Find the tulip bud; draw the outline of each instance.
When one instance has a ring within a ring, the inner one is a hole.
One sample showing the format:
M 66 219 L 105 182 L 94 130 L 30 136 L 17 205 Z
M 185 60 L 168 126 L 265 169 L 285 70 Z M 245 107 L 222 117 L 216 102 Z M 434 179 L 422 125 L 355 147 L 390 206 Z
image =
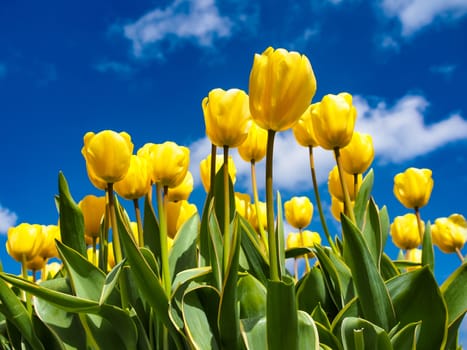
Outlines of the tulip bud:
M 129 169 L 125 177 L 114 185 L 115 191 L 122 197 L 129 200 L 137 199 L 146 195 L 149 191 L 151 187 L 151 179 L 148 162 L 146 158 L 140 157 L 136 155 L 132 155 Z
M 394 244 L 401 249 L 405 249 L 405 250 L 417 248 L 421 244 L 421 240 L 418 227 L 417 219 L 415 214 L 410 213 L 403 216 L 397 216 L 394 220 L 390 227 L 390 231 Z M 422 228 L 424 232 L 424 224 L 422 221 Z
M 173 202 L 183 200 L 188 200 L 189 197 L 193 190 L 194 182 L 192 172 L 188 171 L 185 177 L 182 182 L 182 183 L 175 187 L 169 189 L 168 194 L 168 200 Z
M 85 230 L 85 235 L 92 239 L 99 237 L 100 229 L 101 222 L 105 213 L 106 204 L 106 200 L 105 196 L 98 197 L 93 195 L 87 195 L 77 204 L 83 213 Z
M 108 183 L 114 183 L 120 181 L 126 174 L 129 168 L 131 155 L 133 151 L 133 144 L 130 135 L 125 132 L 118 133 L 111 130 L 105 130 L 96 134 L 89 132 L 84 135 L 84 145 L 81 152 L 85 159 L 89 172 L 95 175 L 100 181 Z
M 248 162 L 258 162 L 265 157 L 266 153 L 267 142 L 267 138 L 268 132 L 264 129 L 260 128 L 257 124 L 253 122 L 249 130 L 248 135 L 246 139 L 238 148 L 238 152 L 242 159 Z
M 167 202 L 167 231 L 168 237 L 173 239 L 176 235 L 183 224 L 195 214 L 197 213 L 197 207 L 193 204 L 191 204 L 185 200 L 175 202 Z
M 22 223 L 19 226 L 8 228 L 8 238 L 6 244 L 7 251 L 16 261 L 22 262 L 24 257 L 25 261 L 31 260 L 38 255 L 42 247 L 44 240 L 44 236 L 42 230 L 42 225 Z
M 266 130 L 283 131 L 291 128 L 297 121 L 309 105 L 316 91 L 316 80 L 310 63 L 307 57 L 296 52 L 290 52 L 281 48 L 275 50 L 270 46 L 260 55 L 256 53 L 250 74 L 249 83 L 250 111 L 255 122 L 262 128 Z
M 255 204 L 251 204 L 250 209 L 250 215 L 249 220 L 250 224 L 254 227 L 256 231 L 259 231 L 260 227 L 260 223 L 265 230 L 267 227 L 267 215 L 266 202 L 260 202 L 262 201 L 258 202 L 259 211 L 259 216 L 260 220 L 258 220 L 258 213 L 257 213 Z
M 200 162 L 200 175 L 203 186 L 206 192 L 209 192 L 210 188 L 211 163 L 211 155 L 208 156 Z M 228 161 L 228 169 L 229 175 L 233 184 L 235 184 L 236 178 L 236 168 L 233 160 L 231 156 L 229 156 Z M 223 157 L 217 154 L 216 159 L 216 174 L 220 170 L 223 164 Z
M 41 270 L 45 267 L 46 263 L 46 259 L 43 256 L 37 255 L 31 259 L 26 261 L 26 268 L 30 270 L 36 271 Z
M 176 143 L 168 141 L 161 144 L 156 144 L 151 147 L 150 153 L 152 172 L 152 179 L 154 183 L 159 183 L 161 186 L 171 188 L 175 187 L 181 184 L 185 177 L 188 170 L 190 157 L 190 150 L 186 147 L 177 145 Z
M 58 253 L 55 240 L 61 240 L 60 230 L 59 226 L 55 225 L 42 226 L 42 231 L 44 235 L 44 242 L 40 251 L 39 255 L 46 259 L 54 257 L 58 257 Z
M 341 149 L 340 155 L 341 153 L 342 166 L 345 172 L 352 174 L 362 174 L 368 169 L 372 162 L 374 158 L 374 150 L 372 138 L 370 135 L 357 132 L 354 132 L 350 142 L 348 145 Z
M 316 244 L 319 245 L 321 244 L 321 237 L 318 232 L 313 232 L 308 230 L 304 230 L 301 232 L 301 236 L 302 246 L 310 248 L 315 246 Z M 315 256 L 312 252 L 307 254 L 308 258 L 312 258 Z
M 302 246 L 302 242 L 301 240 L 300 233 L 294 233 L 292 232 L 288 234 L 286 241 L 286 247 L 287 249 L 298 248 Z
M 231 89 L 226 91 L 222 89 L 218 88 L 210 91 L 207 97 L 202 100 L 202 107 L 204 115 L 206 128 L 206 133 L 212 144 L 221 147 L 225 146 L 232 147 L 237 147 L 244 142 L 248 134 L 248 130 L 251 124 L 248 95 L 244 91 L 237 89 Z
M 352 103 L 352 96 L 347 93 L 341 93 L 337 95 L 329 94 L 324 96 L 320 103 L 311 111 L 312 117 L 312 121 L 315 135 L 320 146 L 325 149 L 332 150 L 345 147 L 351 141 L 357 114 L 356 109 Z
M 340 222 L 341 214 L 342 213 L 344 213 L 344 204 L 342 201 L 335 197 L 331 195 L 331 212 L 333 216 L 336 220 Z
M 308 197 L 303 196 L 301 197 L 294 197 L 290 200 L 284 203 L 285 213 L 285 217 L 288 223 L 295 228 L 301 229 L 309 225 L 311 221 L 313 213 L 313 206 L 311 202 Z
M 406 207 L 411 209 L 420 208 L 426 205 L 430 198 L 433 187 L 432 171 L 428 169 L 409 168 L 405 172 L 397 174 L 394 178 L 394 193 L 397 199 Z
M 311 105 L 307 108 L 293 128 L 293 133 L 296 140 L 301 146 L 308 147 L 314 147 L 319 146 L 314 130 L 312 120 L 312 114 L 311 116 L 312 111 L 318 104 L 316 103 Z
M 436 219 L 434 223 L 431 227 L 431 231 L 433 243 L 439 247 L 444 253 L 452 253 L 463 248 L 464 245 L 467 240 L 467 221 L 461 214 L 454 214 L 447 218 L 444 217 Z
M 335 167 L 330 171 L 328 178 L 328 190 L 330 194 L 342 202 L 344 202 L 344 195 L 342 191 L 342 188 L 340 180 L 339 173 L 337 166 L 333 166 Z M 355 187 L 354 182 L 354 175 L 349 174 L 345 172 L 343 172 L 344 179 L 351 201 L 355 201 L 355 195 L 358 191 L 359 185 L 358 185 L 356 190 L 353 188 Z M 361 185 L 362 178 L 361 174 L 358 175 L 357 183 Z
M 236 210 L 241 216 L 247 220 L 251 215 L 251 199 L 249 195 L 244 193 L 235 192 L 235 204 Z
M 406 258 L 408 261 L 416 263 L 421 264 L 422 260 L 422 250 L 417 248 L 415 248 L 407 251 Z M 411 271 L 419 268 L 422 266 L 410 266 L 412 267 L 407 267 L 407 271 Z

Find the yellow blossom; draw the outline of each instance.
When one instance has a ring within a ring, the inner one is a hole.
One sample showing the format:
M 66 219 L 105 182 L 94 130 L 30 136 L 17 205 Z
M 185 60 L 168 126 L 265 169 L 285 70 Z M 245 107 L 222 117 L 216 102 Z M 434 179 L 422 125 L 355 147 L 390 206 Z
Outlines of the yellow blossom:
M 313 206 L 311 202 L 308 197 L 304 196 L 298 197 L 297 196 L 284 203 L 285 217 L 288 223 L 295 228 L 301 229 L 309 225 L 311 221 L 313 213 Z
M 185 177 L 182 182 L 182 183 L 175 187 L 169 189 L 168 194 L 168 200 L 171 201 L 188 200 L 189 197 L 193 190 L 194 182 L 193 176 L 191 172 L 189 171 L 188 171 Z
M 433 243 L 439 247 L 444 253 L 452 253 L 458 250 L 462 249 L 467 239 L 467 221 L 461 214 L 453 214 L 447 218 L 445 217 L 436 219 L 434 223 L 431 227 L 431 231 Z
M 243 193 L 235 192 L 235 204 L 236 210 L 241 216 L 247 220 L 248 220 L 251 215 L 251 199 L 249 195 L 245 193 Z
M 93 238 L 97 238 L 99 237 L 101 221 L 102 221 L 105 212 L 106 204 L 106 199 L 104 195 L 99 197 L 92 195 L 87 195 L 77 204 L 83 213 L 85 230 L 85 235 L 92 239 Z
M 182 200 L 177 202 L 167 202 L 167 231 L 168 237 L 173 239 L 176 235 L 183 224 L 190 218 L 197 213 L 197 208 L 194 204 L 190 204 L 187 200 Z
M 348 145 L 341 149 L 340 155 L 341 153 L 342 166 L 345 172 L 352 174 L 362 174 L 368 169 L 372 162 L 374 158 L 374 150 L 372 138 L 369 134 L 354 132 L 350 142 Z
M 7 251 L 16 261 L 22 262 L 24 257 L 25 260 L 31 260 L 38 255 L 42 247 L 44 241 L 44 237 L 41 225 L 35 224 L 22 223 L 15 227 L 10 227 L 8 230 L 8 238 L 6 244 Z
M 328 189 L 329 193 L 340 201 L 344 202 L 344 195 L 343 193 L 338 170 L 337 166 L 333 166 L 335 167 L 330 171 L 328 178 Z M 349 174 L 344 171 L 344 179 L 351 201 L 355 201 L 355 193 L 358 192 L 359 184 L 356 192 L 354 189 L 354 175 Z M 360 185 L 362 181 L 362 175 L 359 174 L 357 180 Z
M 59 226 L 55 225 L 48 225 L 46 226 L 42 226 L 42 230 L 44 237 L 44 242 L 40 251 L 38 254 L 46 259 L 54 257 L 58 257 L 58 254 L 55 240 L 61 240 L 60 230 Z
M 246 139 L 238 148 L 238 152 L 242 159 L 248 162 L 258 162 L 265 157 L 266 153 L 267 141 L 267 130 L 260 128 L 257 124 L 253 122 L 249 130 L 248 135 Z
M 315 133 L 313 126 L 311 111 L 319 104 L 314 103 L 307 108 L 293 128 L 293 133 L 296 140 L 301 146 L 308 147 L 315 147 L 319 146 Z
M 398 216 L 394 218 L 393 222 L 390 226 L 390 231 L 394 244 L 399 248 L 407 250 L 417 248 L 421 244 L 421 240 L 419 232 L 417 220 L 415 214 L 409 213 L 402 216 Z M 424 224 L 422 221 L 422 227 L 424 232 Z
M 190 150 L 186 147 L 180 146 L 173 142 L 168 141 L 161 144 L 156 144 L 151 147 L 150 152 L 152 175 L 152 181 L 159 184 L 164 187 L 172 188 L 181 184 L 185 177 L 188 170 L 190 158 Z
M 129 169 L 125 177 L 114 185 L 115 191 L 122 197 L 126 199 L 131 200 L 137 199 L 146 195 L 149 191 L 151 187 L 151 178 L 149 170 L 150 170 L 147 159 L 136 155 L 132 155 Z
M 394 178 L 394 193 L 397 199 L 406 207 L 412 209 L 418 209 L 426 205 L 430 198 L 434 183 L 432 176 L 432 171 L 429 169 L 420 169 L 411 167 L 404 172 L 397 174 Z
M 210 188 L 211 161 L 211 156 L 210 154 L 200 162 L 200 177 L 204 188 L 206 192 L 209 192 Z M 236 178 L 236 168 L 233 160 L 231 156 L 229 156 L 228 161 L 228 169 L 230 178 L 233 184 L 235 184 Z M 223 157 L 220 155 L 216 155 L 216 174 L 220 170 L 223 164 Z

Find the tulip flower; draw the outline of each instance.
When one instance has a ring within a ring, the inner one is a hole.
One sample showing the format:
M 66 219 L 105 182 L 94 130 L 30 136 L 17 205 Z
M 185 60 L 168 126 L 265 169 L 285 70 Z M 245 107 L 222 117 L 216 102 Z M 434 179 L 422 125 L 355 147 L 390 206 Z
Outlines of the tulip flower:
M 194 204 L 190 204 L 187 200 L 182 200 L 177 202 L 167 202 L 167 233 L 169 237 L 173 239 L 176 235 L 181 226 L 190 218 L 197 213 L 197 208 Z
M 28 269 L 33 271 L 33 281 L 36 281 L 36 276 L 35 272 L 41 270 L 45 267 L 46 263 L 46 259 L 43 256 L 37 255 L 35 257 L 30 260 L 29 259 L 26 263 L 27 270 Z
M 422 250 L 417 248 L 412 249 L 408 250 L 407 249 L 406 258 L 408 261 L 416 263 L 421 264 L 422 260 Z M 407 267 L 407 271 L 410 271 L 421 268 L 421 266 L 410 266 L 412 267 Z
M 130 166 L 130 161 L 133 150 L 133 144 L 130 135 L 125 132 L 118 133 L 111 130 L 105 130 L 96 134 L 92 132 L 86 133 L 84 137 L 84 145 L 81 152 L 85 159 L 90 172 L 96 176 L 100 180 L 107 183 L 114 183 L 120 181 L 126 174 Z
M 328 190 L 331 195 L 344 203 L 344 195 L 342 189 L 338 168 L 339 167 L 335 166 L 330 172 L 328 176 Z M 358 185 L 361 181 L 362 177 L 360 173 L 357 178 L 357 184 L 354 183 L 354 176 L 345 172 L 344 173 L 344 179 L 347 188 L 353 189 L 355 185 L 357 185 L 357 189 L 349 192 L 351 202 L 354 201 L 356 197 L 356 193 L 358 193 Z
M 294 136 L 296 140 L 301 146 L 308 147 L 315 147 L 319 146 L 318 140 L 317 140 L 313 126 L 312 112 L 314 108 L 318 106 L 318 103 L 314 103 L 309 106 L 302 115 L 296 124 L 292 128 Z
M 453 214 L 447 218 L 445 217 L 436 219 L 434 223 L 431 227 L 431 231 L 433 243 L 439 247 L 443 252 L 448 253 L 457 252 L 463 262 L 463 257 L 460 251 L 467 240 L 467 221 L 461 214 Z
M 421 243 L 421 237 L 419 234 L 417 220 L 415 214 L 409 213 L 402 216 L 398 216 L 394 218 L 393 222 L 390 226 L 390 231 L 394 244 L 401 249 L 407 250 L 417 248 Z M 424 224 L 422 221 L 422 225 L 424 228 Z
M 409 168 L 405 172 L 397 174 L 394 178 L 394 193 L 397 199 L 406 207 L 412 209 L 419 209 L 427 204 L 430 198 L 433 187 L 432 171 L 428 169 Z
M 105 212 L 106 204 L 106 199 L 104 195 L 99 197 L 92 195 L 87 195 L 77 204 L 83 213 L 85 230 L 85 235 L 91 238 L 96 240 L 99 236 L 101 223 Z
M 62 264 L 58 262 L 54 261 L 46 264 L 44 270 L 43 269 L 42 280 L 44 280 L 53 279 L 61 269 L 62 268 Z
M 19 262 L 31 260 L 38 255 L 44 242 L 44 237 L 41 225 L 35 224 L 22 223 L 17 226 L 9 228 L 7 233 L 8 237 L 6 244 L 6 248 L 9 255 Z
M 235 192 L 235 207 L 237 212 L 243 217 L 247 220 L 251 215 L 251 199 L 249 195 L 245 193 L 243 193 Z
M 206 192 L 209 192 L 210 188 L 211 161 L 211 156 L 210 154 L 200 162 L 200 177 L 204 188 Z M 229 156 L 228 167 L 230 178 L 234 185 L 236 181 L 236 168 L 233 160 L 231 156 Z M 219 157 L 216 157 L 216 173 L 218 172 L 223 164 L 223 159 Z
M 287 236 L 286 243 L 286 247 L 287 249 L 300 248 L 302 245 L 302 241 L 299 233 L 290 232 Z
M 202 107 L 204 115 L 206 130 L 206 134 L 212 143 L 218 147 L 237 147 L 243 143 L 247 136 L 249 128 L 251 124 L 248 95 L 244 91 L 237 89 L 230 89 L 226 91 L 222 89 L 218 88 L 210 91 L 207 97 L 202 100 Z
M 333 216 L 336 220 L 340 222 L 341 214 L 342 213 L 344 213 L 344 204 L 342 201 L 335 197 L 331 195 L 331 212 Z
M 181 184 L 185 177 L 188 170 L 190 157 L 190 152 L 188 148 L 183 146 L 180 146 L 173 142 L 168 141 L 161 144 L 156 144 L 151 147 L 150 153 L 152 172 L 152 179 L 154 183 L 159 183 L 163 187 L 173 188 Z
M 250 110 L 253 120 L 262 128 L 266 130 L 283 131 L 291 128 L 297 121 L 309 105 L 316 91 L 316 80 L 310 63 L 307 57 L 296 52 L 290 52 L 281 48 L 275 50 L 270 46 L 260 55 L 256 53 L 250 74 L 249 83 Z
M 258 212 L 255 205 L 250 206 L 250 212 L 251 214 L 249 220 L 250 223 L 256 231 L 260 231 L 260 224 L 263 229 L 267 229 L 267 212 L 266 203 L 262 201 L 258 202 L 259 213 L 259 217 L 260 219 L 258 221 Z
M 88 177 L 91 183 L 98 189 L 102 190 L 106 190 L 108 186 L 107 182 L 104 181 L 97 177 L 90 168 L 86 162 L 86 169 Z
M 147 159 L 136 155 L 131 155 L 130 166 L 126 175 L 123 179 L 115 183 L 114 186 L 115 191 L 122 197 L 129 200 L 137 199 L 147 194 L 151 187 L 151 178 L 149 170 L 149 165 Z
M 342 158 L 342 164 L 344 171 L 350 174 L 356 175 L 357 174 L 362 174 L 368 169 L 372 162 L 374 158 L 374 150 L 372 138 L 369 134 L 354 132 L 351 139 L 350 143 L 346 146 L 342 148 L 340 153 Z
M 313 213 L 313 206 L 311 202 L 308 197 L 303 196 L 301 197 L 294 197 L 290 200 L 284 203 L 285 213 L 285 217 L 288 223 L 295 228 L 300 229 L 300 230 L 309 225 L 311 221 Z
M 258 162 L 264 158 L 266 154 L 267 138 L 267 130 L 260 128 L 257 124 L 253 122 L 249 130 L 248 135 L 244 142 L 238 147 L 238 152 L 242 159 L 248 162 Z
M 191 172 L 189 171 L 188 171 L 185 177 L 182 182 L 182 183 L 175 187 L 169 189 L 168 194 L 168 199 L 169 201 L 173 201 L 188 200 L 189 197 L 193 190 L 194 182 L 193 176 Z
M 54 257 L 58 257 L 58 254 L 55 240 L 61 240 L 60 230 L 59 226 L 55 225 L 42 226 L 42 230 L 44 237 L 44 241 L 41 249 L 39 255 L 46 259 Z

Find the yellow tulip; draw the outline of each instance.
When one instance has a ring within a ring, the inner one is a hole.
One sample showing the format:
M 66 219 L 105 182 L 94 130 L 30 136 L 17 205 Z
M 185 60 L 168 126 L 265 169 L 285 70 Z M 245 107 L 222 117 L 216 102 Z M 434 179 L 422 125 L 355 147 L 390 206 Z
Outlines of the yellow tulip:
M 422 250 L 417 248 L 415 248 L 407 251 L 406 258 L 408 261 L 416 263 L 421 264 L 422 258 Z M 420 266 L 410 266 L 412 267 L 407 267 L 407 271 L 411 271 L 422 267 Z
M 30 270 L 35 271 L 41 270 L 45 267 L 46 263 L 46 259 L 43 256 L 37 255 L 31 259 L 26 261 L 26 268 Z
M 341 149 L 340 155 L 341 153 L 342 166 L 345 172 L 352 174 L 362 174 L 368 169 L 372 162 L 374 158 L 374 150 L 372 138 L 369 134 L 365 134 L 357 132 L 354 132 L 350 142 L 348 145 Z
M 237 89 L 233 89 L 225 90 L 218 88 L 210 91 L 207 97 L 202 100 L 202 107 L 204 115 L 206 129 L 206 133 L 212 144 L 221 147 L 225 146 L 232 147 L 238 147 L 246 139 L 251 122 L 249 108 L 249 101 L 248 96 L 244 91 Z
M 265 157 L 266 153 L 267 141 L 267 130 L 260 128 L 257 124 L 253 122 L 249 130 L 248 135 L 246 139 L 238 148 L 238 153 L 245 161 L 250 162 L 258 162 Z
M 290 200 L 284 203 L 285 217 L 288 223 L 295 228 L 301 229 L 309 225 L 311 221 L 313 213 L 313 206 L 311 202 L 308 197 L 303 196 L 301 197 L 294 197 Z
M 113 242 L 109 242 L 108 245 L 108 256 L 107 258 L 108 270 L 112 269 L 115 265 L 115 258 L 114 253 Z
M 344 202 L 344 195 L 342 191 L 342 187 L 340 181 L 339 174 L 337 166 L 333 166 L 335 167 L 330 171 L 328 178 L 328 190 L 330 194 L 342 202 Z M 357 186 L 357 191 L 354 191 L 354 175 L 349 174 L 344 171 L 344 179 L 351 201 L 355 201 L 355 194 L 358 190 L 359 186 Z M 358 184 L 361 184 L 362 180 L 361 173 L 358 176 Z
M 161 144 L 156 144 L 151 147 L 150 153 L 152 172 L 152 181 L 159 184 L 164 187 L 172 188 L 181 184 L 187 173 L 189 165 L 190 155 L 190 150 L 186 147 L 180 146 L 173 142 L 168 141 Z
M 44 237 L 41 225 L 35 224 L 22 223 L 17 226 L 8 229 L 8 238 L 6 244 L 7 251 L 16 261 L 22 262 L 24 257 L 25 261 L 34 259 L 39 253 L 42 247 L 44 241 Z
M 146 158 L 140 157 L 136 155 L 132 155 L 129 169 L 125 177 L 119 182 L 115 183 L 114 188 L 117 193 L 122 197 L 129 200 L 137 199 L 146 195 L 149 191 L 151 187 L 151 179 L 148 162 Z
M 345 147 L 351 141 L 357 114 L 356 109 L 352 103 L 352 96 L 347 93 L 341 93 L 337 95 L 329 94 L 324 96 L 311 112 L 312 116 L 312 122 L 315 135 L 320 146 L 325 149 L 332 150 Z
M 251 204 L 250 209 L 250 215 L 249 220 L 250 224 L 254 227 L 256 231 L 259 231 L 260 227 L 260 223 L 265 230 L 267 227 L 267 214 L 266 203 L 261 201 L 257 203 L 259 208 L 260 213 L 259 214 L 260 220 L 258 220 L 258 214 L 256 210 L 256 207 L 254 203 Z
M 417 220 L 415 214 L 410 213 L 403 216 L 398 216 L 394 218 L 393 222 L 390 226 L 390 231 L 394 244 L 398 247 L 405 250 L 417 248 L 421 244 L 421 240 L 418 227 Z M 422 228 L 424 232 L 424 224 L 422 221 Z
M 300 235 L 300 233 L 294 233 L 292 232 L 288 234 L 286 241 L 286 248 L 289 249 L 296 248 L 300 248 L 302 245 L 302 241 Z
M 62 264 L 58 262 L 54 261 L 55 262 L 47 263 L 45 266 L 45 272 L 43 276 L 42 274 L 42 279 L 45 280 L 49 279 L 53 279 L 61 269 L 62 268 Z
M 436 245 L 445 253 L 452 253 L 462 249 L 467 239 L 467 221 L 461 214 L 453 214 L 447 218 L 445 217 L 436 219 L 434 223 L 431 227 L 431 231 L 433 242 Z
M 275 49 L 269 46 L 261 55 L 255 54 L 254 60 L 249 79 L 249 94 L 250 110 L 253 120 L 262 128 L 268 130 L 281 131 L 289 129 L 294 125 L 309 105 L 316 91 L 316 80 L 310 63 L 307 57 L 296 52 L 289 52 L 283 48 Z
M 236 210 L 241 216 L 247 220 L 248 220 L 251 215 L 251 199 L 249 195 L 244 193 L 235 192 L 235 204 Z
M 168 237 L 173 239 L 176 235 L 183 224 L 190 218 L 197 213 L 197 208 L 194 204 L 190 204 L 187 200 L 182 200 L 177 202 L 167 202 L 167 231 Z
M 293 133 L 296 140 L 301 146 L 308 147 L 315 147 L 319 146 L 314 130 L 312 121 L 312 117 L 311 113 L 313 109 L 317 106 L 317 103 L 312 104 L 307 108 L 293 128 Z
M 393 190 L 396 197 L 405 207 L 412 209 L 418 209 L 426 205 L 430 198 L 434 183 L 432 176 L 432 171 L 428 169 L 409 168 L 405 172 L 397 174 L 394 178 L 394 188 Z
M 90 172 L 96 176 L 100 180 L 107 183 L 114 183 L 120 181 L 126 174 L 129 168 L 131 155 L 133 151 L 133 144 L 130 135 L 125 132 L 118 133 L 111 130 L 105 130 L 96 134 L 89 132 L 84 135 L 84 145 L 82 149 L 82 154 L 85 159 Z
M 100 229 L 101 222 L 105 213 L 106 203 L 106 199 L 104 195 L 99 197 L 92 195 L 87 195 L 77 204 L 83 213 L 85 230 L 85 235 L 92 239 L 99 237 Z
M 206 192 L 209 192 L 210 188 L 211 161 L 211 156 L 210 154 L 200 162 L 200 177 L 204 188 Z M 232 183 L 235 184 L 236 178 L 236 168 L 233 160 L 231 156 L 229 156 L 228 161 L 228 170 Z M 216 155 L 216 174 L 220 170 L 223 164 L 223 157 L 220 155 Z
M 331 195 L 331 212 L 333 216 L 336 220 L 340 222 L 341 213 L 344 213 L 344 204 L 342 201 L 335 197 Z
M 91 183 L 97 188 L 101 190 L 106 190 L 108 185 L 107 182 L 104 181 L 97 177 L 93 172 L 88 165 L 88 163 L 86 163 L 86 169 L 88 177 Z
M 318 232 L 314 232 L 307 230 L 303 230 L 301 233 L 301 239 L 303 247 L 308 247 L 310 248 L 321 244 L 321 237 Z M 311 252 L 307 254 L 308 258 L 312 258 L 315 256 L 313 252 Z
M 194 181 L 192 173 L 188 171 L 185 177 L 182 182 L 182 183 L 175 187 L 169 189 L 168 194 L 168 200 L 171 201 L 188 200 L 189 197 L 193 190 L 194 185 Z
M 42 226 L 42 231 L 44 235 L 44 242 L 40 251 L 39 255 L 46 259 L 54 257 L 58 257 L 58 254 L 55 240 L 61 240 L 60 230 L 59 226 L 55 225 Z

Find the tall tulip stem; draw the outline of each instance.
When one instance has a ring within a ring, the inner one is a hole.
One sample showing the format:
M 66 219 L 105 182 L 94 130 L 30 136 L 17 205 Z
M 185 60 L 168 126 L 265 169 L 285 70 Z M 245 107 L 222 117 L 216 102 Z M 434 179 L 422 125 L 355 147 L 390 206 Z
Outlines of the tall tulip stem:
M 423 235 L 424 235 L 422 223 L 419 207 L 415 207 L 414 209 L 417 222 L 418 230 L 419 232 L 420 242 L 423 242 Z
M 305 261 L 305 265 L 306 273 L 310 272 L 310 264 L 308 258 L 308 254 L 304 254 L 303 257 Z M 305 246 L 303 236 L 303 232 L 301 228 L 299 231 L 300 236 L 301 246 L 303 247 Z
M 462 263 L 466 260 L 465 259 L 461 252 L 459 248 L 455 248 L 457 249 L 455 250 L 458 256 Z
M 28 276 L 26 255 L 22 254 L 21 268 L 22 274 L 23 279 L 27 281 L 29 280 Z M 32 314 L 31 295 L 28 292 L 23 290 L 23 296 L 26 302 L 27 310 L 29 315 L 31 316 Z
M 278 239 L 276 233 L 274 225 L 274 208 L 273 185 L 273 154 L 275 131 L 273 130 L 268 130 L 266 161 L 266 197 L 267 219 L 267 224 L 269 248 L 270 274 L 271 281 L 280 281 L 280 275 L 278 261 L 278 247 L 277 243 Z
M 324 214 L 322 207 L 319 191 L 317 179 L 315 165 L 314 166 L 313 146 L 309 146 L 309 156 L 310 166 L 314 191 L 319 214 L 321 223 L 322 226 L 327 239 L 330 245 L 332 250 L 337 253 L 337 249 L 333 241 L 329 232 Z
M 163 186 L 159 183 L 156 184 L 157 199 L 159 219 L 160 231 L 161 258 L 163 284 L 166 294 L 170 299 L 171 287 L 171 280 L 169 266 L 168 255 L 167 232 L 167 195 L 166 197 L 167 190 L 167 186 L 161 187 Z
M 231 240 L 230 233 L 230 209 L 229 186 L 228 158 L 228 153 L 229 147 L 224 145 L 223 149 L 224 153 L 223 152 L 224 161 L 223 165 L 224 199 L 224 223 L 223 230 L 224 236 L 223 253 L 223 257 L 224 275 L 227 275 L 228 271 L 228 266 L 230 251 Z
M 137 198 L 133 200 L 135 211 L 136 220 L 137 224 L 138 236 L 138 243 L 139 247 L 144 247 L 144 239 L 142 222 L 141 215 L 141 211 L 139 205 L 139 201 Z
M 210 174 L 210 193 L 213 193 L 214 189 L 215 180 L 216 170 L 216 161 L 217 149 L 216 145 L 212 144 L 211 147 L 211 155 Z
M 340 150 L 339 148 L 335 148 L 334 150 L 335 158 L 338 170 L 340 182 L 341 184 L 342 190 L 344 197 L 344 209 L 345 213 L 350 219 L 356 225 L 356 221 L 353 209 L 351 203 L 349 194 L 346 183 L 344 179 L 344 171 L 342 167 L 340 154 Z
M 266 253 L 269 250 L 267 237 L 265 232 L 264 229 L 261 218 L 261 213 L 259 203 L 259 199 L 257 185 L 255 160 L 251 160 L 251 172 L 252 188 L 254 199 L 254 200 L 256 215 L 257 220 L 261 238 L 263 242 L 265 249 Z

